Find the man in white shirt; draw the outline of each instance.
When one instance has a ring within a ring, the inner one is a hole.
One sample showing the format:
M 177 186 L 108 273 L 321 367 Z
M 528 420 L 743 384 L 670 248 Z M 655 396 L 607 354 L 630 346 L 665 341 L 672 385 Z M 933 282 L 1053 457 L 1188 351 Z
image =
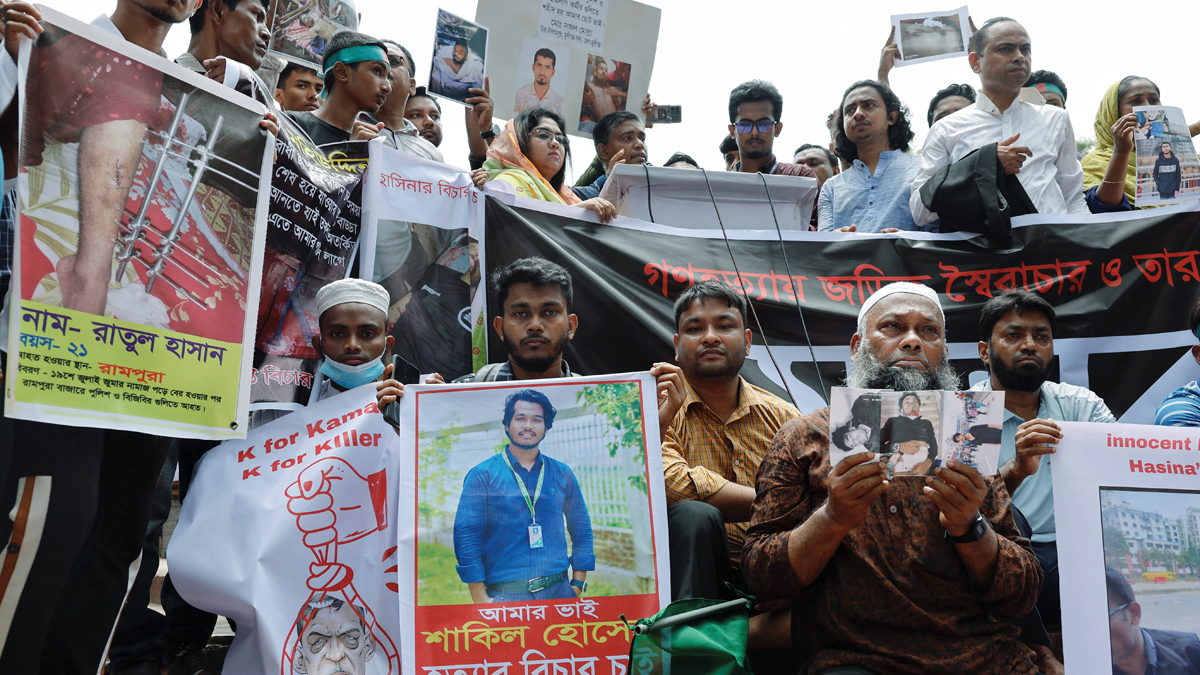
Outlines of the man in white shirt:
M 974 150 L 990 143 L 998 143 L 997 154 L 1007 175 L 1015 174 L 1040 213 L 1089 213 L 1083 197 L 1083 172 L 1077 157 L 1073 130 L 1065 110 L 1052 106 L 1033 104 L 1022 99 L 1021 90 L 1031 71 L 1031 41 L 1025 29 L 1012 18 L 998 17 L 988 20 L 971 38 L 969 59 L 972 70 L 981 76 L 982 86 L 975 104 L 937 122 L 931 128 L 922 153 L 922 165 L 913 183 L 909 203 L 916 225 L 924 225 L 938 219 L 938 214 L 930 211 L 922 203 L 920 189 L 939 169 L 960 160 Z

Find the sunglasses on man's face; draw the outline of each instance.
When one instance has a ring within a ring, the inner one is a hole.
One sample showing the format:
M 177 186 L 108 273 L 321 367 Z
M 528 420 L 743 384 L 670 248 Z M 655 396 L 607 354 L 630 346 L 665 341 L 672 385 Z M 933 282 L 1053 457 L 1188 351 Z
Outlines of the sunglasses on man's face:
M 567 136 L 560 134 L 555 134 L 543 129 L 535 129 L 531 135 L 541 141 L 548 143 L 552 140 L 557 141 L 561 146 L 565 147 L 569 145 L 569 139 Z
M 735 125 L 736 132 L 743 135 L 751 133 L 756 127 L 760 134 L 767 134 L 771 132 L 776 124 L 775 120 L 767 119 L 763 119 L 757 121 L 739 120 Z

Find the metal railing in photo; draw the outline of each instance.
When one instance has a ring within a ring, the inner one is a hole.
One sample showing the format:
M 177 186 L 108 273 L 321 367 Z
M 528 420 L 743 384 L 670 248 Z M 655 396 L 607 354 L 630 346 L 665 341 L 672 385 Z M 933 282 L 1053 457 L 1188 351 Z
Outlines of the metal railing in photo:
M 192 146 L 176 136 L 183 123 L 189 96 L 185 92 L 180 98 L 169 126 L 163 131 L 148 131 L 143 143 L 147 152 L 143 154 L 153 159 L 154 168 L 137 214 L 126 208 L 122 209 L 127 222 L 119 221 L 120 231 L 116 244 L 116 258 L 119 264 L 115 277 L 119 282 L 132 262 L 144 269 L 147 277 L 145 288 L 148 294 L 159 279 L 197 306 L 206 311 L 209 307 L 198 295 L 167 274 L 167 263 L 205 289 L 211 285 L 207 281 L 172 256 L 179 253 L 213 276 L 220 276 L 220 272 L 207 263 L 201 256 L 181 244 L 182 232 L 198 188 L 207 173 L 213 174 L 254 193 L 258 193 L 258 186 L 234 177 L 231 172 L 241 172 L 246 179 L 257 183 L 258 174 L 216 154 L 213 149 L 221 136 L 224 116 L 217 117 L 205 142 Z M 168 231 L 164 232 L 152 226 L 149 216 L 152 201 L 163 185 L 167 163 L 170 158 L 179 159 L 192 168 L 189 184 Z M 144 244 L 149 250 L 149 260 L 142 256 L 138 243 Z M 224 171 L 213 166 L 213 162 L 219 162 Z

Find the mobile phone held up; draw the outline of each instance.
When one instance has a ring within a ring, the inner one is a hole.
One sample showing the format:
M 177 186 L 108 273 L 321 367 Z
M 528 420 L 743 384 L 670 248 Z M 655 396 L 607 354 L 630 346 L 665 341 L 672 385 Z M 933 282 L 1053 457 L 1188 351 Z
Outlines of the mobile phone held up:
M 418 368 L 398 355 L 393 355 L 392 360 L 393 369 L 390 377 L 404 385 L 418 384 L 420 380 L 420 372 Z M 386 421 L 394 427 L 399 429 L 399 413 L 400 403 L 398 399 L 388 404 L 382 411 Z
M 681 123 L 681 105 L 657 105 L 650 121 L 656 124 Z

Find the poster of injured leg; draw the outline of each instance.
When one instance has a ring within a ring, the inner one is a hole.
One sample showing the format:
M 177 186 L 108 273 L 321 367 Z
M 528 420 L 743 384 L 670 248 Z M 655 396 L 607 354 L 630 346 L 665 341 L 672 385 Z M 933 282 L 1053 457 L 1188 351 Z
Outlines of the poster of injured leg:
M 280 57 L 305 65 L 320 72 L 326 45 L 335 33 L 344 30 L 358 31 L 358 14 L 353 0 L 275 0 L 269 20 L 271 32 L 269 51 Z
M 596 122 L 606 113 L 624 109 L 639 115 L 652 75 L 662 10 L 633 0 L 480 0 L 475 19 L 489 28 L 488 74 L 497 117 L 506 118 L 537 104 L 559 111 L 567 122 L 566 133 L 589 138 Z
M 1062 422 L 1062 437 L 1051 460 L 1059 569 L 1071 571 L 1060 578 L 1064 658 L 1068 673 L 1200 672 L 1200 592 L 1196 584 L 1200 568 L 1197 534 L 1200 529 L 1200 434 L 1193 428 Z
M 10 377 L 5 378 L 6 413 L 13 417 L 71 425 L 129 429 L 178 437 L 229 438 L 245 435 L 251 359 L 243 348 L 254 333 L 252 309 L 258 300 L 274 137 L 259 126 L 267 109 L 258 103 L 109 34 L 43 8 L 45 32 L 33 43 L 24 42 L 19 63 L 21 142 L 18 163 L 18 219 L 9 332 Z
M 428 160 L 390 148 L 379 141 L 370 143 L 371 159 L 363 190 L 366 231 L 360 268 L 363 276 L 383 285 L 390 293 L 389 330 L 395 339 L 393 351 L 424 373 L 440 373 L 448 382 L 472 371 L 472 302 L 482 279 L 477 238 L 483 223 L 484 203 L 469 174 L 443 163 Z
M 311 340 L 320 333 L 315 295 L 325 284 L 346 277 L 352 267 L 362 230 L 362 179 L 367 163 L 367 143 L 355 141 L 316 147 L 285 114 L 280 120 L 281 132 L 276 161 L 272 169 L 270 199 L 260 298 L 251 377 L 251 410 L 277 409 L 296 410 L 306 405 L 316 383 L 319 355 Z
M 587 378 L 408 387 L 402 400 L 399 523 L 399 579 L 402 661 L 405 672 L 558 672 L 614 674 L 627 672 L 631 631 L 621 618 L 650 617 L 669 602 L 670 588 L 666 543 L 665 498 L 659 449 L 654 381 L 647 372 Z
M 225 660 L 224 672 L 276 674 L 352 673 L 356 675 L 399 675 L 399 621 L 397 597 L 396 501 L 398 492 L 397 434 L 377 408 L 374 384 L 334 395 L 251 431 L 244 440 L 230 441 L 206 453 L 197 464 L 196 473 L 167 552 L 174 587 L 192 605 L 236 621 L 237 634 Z

